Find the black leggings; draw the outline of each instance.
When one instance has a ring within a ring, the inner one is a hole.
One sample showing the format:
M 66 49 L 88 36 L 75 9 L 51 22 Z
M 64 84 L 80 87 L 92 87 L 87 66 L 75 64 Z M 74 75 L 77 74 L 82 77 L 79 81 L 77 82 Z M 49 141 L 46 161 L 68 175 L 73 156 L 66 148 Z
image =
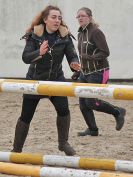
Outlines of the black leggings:
M 22 110 L 20 118 L 22 121 L 28 124 L 30 123 L 32 119 L 35 112 L 37 106 L 40 100 L 40 98 L 37 98 L 39 97 L 33 99 L 24 97 L 23 99 Z M 65 116 L 69 114 L 68 100 L 67 97 L 52 96 L 52 97 L 49 98 L 49 99 L 54 106 L 57 113 L 57 116 Z

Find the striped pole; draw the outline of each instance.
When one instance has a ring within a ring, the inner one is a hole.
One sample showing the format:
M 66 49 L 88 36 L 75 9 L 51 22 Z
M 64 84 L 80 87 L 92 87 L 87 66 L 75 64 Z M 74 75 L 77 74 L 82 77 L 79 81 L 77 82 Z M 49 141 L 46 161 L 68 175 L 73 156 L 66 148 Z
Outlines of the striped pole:
M 133 86 L 131 85 L 126 85 L 110 84 L 101 84 L 87 83 L 71 82 L 64 82 L 48 81 L 42 81 L 32 80 L 28 80 L 12 79 L 0 79 L 0 84 L 3 82 L 10 82 L 15 83 L 13 82 L 18 83 L 32 83 L 37 84 L 35 83 L 50 85 L 54 85 L 56 84 L 60 86 L 60 85 L 73 86 L 91 86 L 100 87 L 104 87 L 113 88 L 111 87 L 116 88 L 133 88 Z
M 43 168 L 36 166 L 31 166 L 18 164 L 14 164 L 8 163 L 0 162 L 0 173 L 1 173 L 18 176 L 24 176 L 41 177 L 133 177 L 133 175 L 131 174 L 121 173 L 123 174 L 113 173 L 103 172 L 97 171 L 83 170 L 79 170 L 67 168 L 63 168 L 45 167 L 41 167 Z
M 88 158 L 76 157 L 63 156 L 49 155 L 33 154 L 23 153 L 19 153 L 5 152 L 1 152 L 0 150 L 0 161 L 6 162 L 21 163 L 25 163 L 37 165 L 46 165 L 51 166 L 68 167 L 72 168 L 89 169 L 98 169 L 107 170 L 118 171 L 129 172 L 133 173 L 133 161 L 124 161 L 120 160 L 102 159 Z
M 92 98 L 96 97 L 97 98 L 109 98 L 121 100 L 133 100 L 133 87 L 131 86 L 121 86 L 115 87 L 117 86 L 103 85 L 103 87 L 100 83 L 100 85 L 96 84 L 90 86 L 78 85 L 71 84 L 73 85 L 71 85 L 68 83 L 65 84 L 61 82 L 50 82 L 52 83 L 41 81 L 17 80 L 13 80 L 4 79 L 0 80 L 0 92 L 10 92 L 30 94 L 42 95 L 57 96 L 66 96 L 77 97 Z

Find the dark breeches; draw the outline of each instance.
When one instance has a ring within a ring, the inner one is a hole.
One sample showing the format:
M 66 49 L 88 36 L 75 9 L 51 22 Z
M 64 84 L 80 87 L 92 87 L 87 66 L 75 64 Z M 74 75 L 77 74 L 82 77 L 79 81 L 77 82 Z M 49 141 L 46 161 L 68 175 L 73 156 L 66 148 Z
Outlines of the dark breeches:
M 94 114 L 93 110 L 99 111 L 103 111 L 104 113 L 104 111 L 107 107 L 106 105 L 109 103 L 102 101 L 104 100 L 100 100 L 96 98 L 79 98 L 80 109 L 82 113 L 87 125 L 88 125 L 91 130 L 97 130 L 97 127 Z M 87 75 L 85 75 L 81 74 L 80 77 L 80 82 L 87 83 L 96 83 L 100 84 L 105 83 L 103 84 L 107 83 L 108 78 L 108 74 L 107 72 L 107 77 L 105 77 L 106 71 L 101 71 L 103 72 L 98 72 Z M 110 106 L 108 106 L 109 112 L 109 114 L 113 110 L 110 110 Z
M 80 76 L 80 82 L 89 83 L 93 83 L 100 84 L 105 83 L 103 84 L 107 83 L 109 77 L 108 76 L 108 71 L 100 71 L 102 72 L 98 72 L 87 75 L 86 76 L 82 74 Z M 86 109 L 88 106 L 88 109 L 97 110 L 98 112 L 99 108 L 99 105 L 100 107 L 103 103 L 103 101 L 96 98 L 81 98 L 79 99 L 80 107 L 81 111 Z
M 31 121 L 33 117 L 37 106 L 40 100 L 40 98 L 30 99 L 32 98 L 26 98 L 24 97 L 23 99 L 22 110 L 21 114 L 20 119 L 27 124 L 29 124 Z M 49 98 L 49 99 L 54 106 L 57 113 L 57 116 L 67 116 L 69 113 L 68 101 L 67 97 L 63 97 L 53 96 Z

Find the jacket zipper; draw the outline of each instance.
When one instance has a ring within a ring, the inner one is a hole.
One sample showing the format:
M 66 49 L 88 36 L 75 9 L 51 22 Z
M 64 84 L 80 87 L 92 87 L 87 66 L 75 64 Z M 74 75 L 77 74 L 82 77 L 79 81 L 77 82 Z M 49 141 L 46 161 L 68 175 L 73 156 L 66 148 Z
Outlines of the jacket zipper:
M 49 80 L 52 72 L 53 61 L 53 57 L 51 51 L 52 53 L 53 48 L 55 45 L 60 39 L 59 37 L 52 46 L 53 47 L 49 47 L 48 45 L 49 51 L 48 52 L 51 57 L 50 63 L 50 67 L 48 76 L 47 80 Z M 43 41 L 38 39 L 33 38 L 38 41 L 39 41 L 40 46 L 41 45 Z M 36 65 L 38 64 L 35 64 L 35 72 L 36 70 Z
M 53 57 L 51 51 L 52 53 L 53 48 L 55 45 L 60 39 L 57 39 L 53 45 L 51 46 L 53 47 L 49 47 L 48 45 L 49 51 L 48 52 L 51 57 L 50 64 L 51 62 L 50 66 L 48 78 L 47 80 L 49 80 L 52 72 L 53 61 Z

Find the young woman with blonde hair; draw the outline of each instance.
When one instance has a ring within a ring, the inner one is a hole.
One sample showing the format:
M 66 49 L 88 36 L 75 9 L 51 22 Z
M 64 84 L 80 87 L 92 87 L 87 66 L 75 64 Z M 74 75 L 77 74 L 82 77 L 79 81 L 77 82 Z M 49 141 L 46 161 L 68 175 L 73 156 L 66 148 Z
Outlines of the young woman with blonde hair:
M 106 84 L 109 78 L 109 64 L 108 57 L 110 53 L 109 50 L 104 33 L 99 29 L 99 25 L 95 22 L 92 16 L 92 12 L 89 8 L 85 7 L 83 7 L 78 10 L 76 18 L 77 18 L 80 26 L 78 32 L 78 47 L 81 65 L 81 69 L 79 81 L 82 82 L 91 83 Z M 123 108 L 118 107 L 111 104 L 105 101 L 97 99 L 98 98 L 80 98 L 79 101 L 80 105 L 80 109 L 83 115 L 85 121 L 87 125 L 87 129 L 85 131 L 81 132 L 78 133 L 79 136 L 84 136 L 89 135 L 94 136 L 98 136 L 99 133 L 98 128 L 96 124 L 94 113 L 93 111 L 97 111 L 102 112 L 113 115 L 116 122 L 116 130 L 120 131 L 124 124 L 124 119 L 126 112 L 127 111 Z

